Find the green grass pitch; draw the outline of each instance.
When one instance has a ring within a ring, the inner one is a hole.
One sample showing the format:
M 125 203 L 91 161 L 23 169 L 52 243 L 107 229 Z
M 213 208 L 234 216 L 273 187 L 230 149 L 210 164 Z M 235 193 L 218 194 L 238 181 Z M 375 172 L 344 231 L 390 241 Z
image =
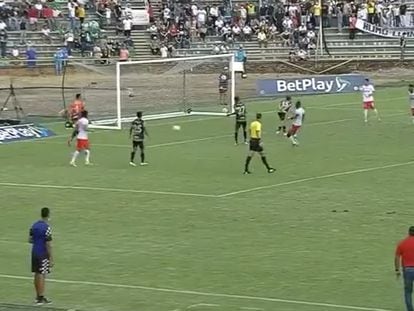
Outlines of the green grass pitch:
M 405 235 L 409 225 L 413 225 L 414 143 L 414 128 L 409 117 L 405 88 L 378 89 L 375 100 L 383 118 L 379 124 L 373 117 L 368 126 L 363 124 L 360 94 L 301 97 L 308 118 L 299 136 L 300 148 L 293 148 L 285 138 L 274 134 L 277 125 L 274 102 L 248 103 L 250 119 L 257 112 L 265 112 L 263 121 L 265 146 L 269 161 L 278 171 L 268 175 L 258 158 L 253 159 L 251 176 L 242 176 L 246 149 L 244 145 L 234 146 L 232 137 L 234 122 L 231 118 L 192 118 L 148 122 L 147 158 L 149 167 L 128 167 L 130 147 L 127 131 L 95 131 L 91 135 L 93 167 L 83 167 L 81 160 L 77 169 L 68 166 L 70 150 L 66 145 L 68 132 L 56 126 L 59 137 L 35 142 L 0 145 L 0 189 L 1 193 L 0 242 L 0 302 L 30 304 L 33 297 L 29 260 L 30 247 L 26 242 L 29 225 L 37 219 L 40 207 L 51 206 L 56 266 L 48 284 L 48 294 L 56 306 L 68 309 L 118 311 L 253 310 L 314 311 L 328 310 L 403 310 L 402 285 L 394 279 L 392 262 L 395 243 Z M 172 131 L 172 124 L 181 124 L 181 131 Z

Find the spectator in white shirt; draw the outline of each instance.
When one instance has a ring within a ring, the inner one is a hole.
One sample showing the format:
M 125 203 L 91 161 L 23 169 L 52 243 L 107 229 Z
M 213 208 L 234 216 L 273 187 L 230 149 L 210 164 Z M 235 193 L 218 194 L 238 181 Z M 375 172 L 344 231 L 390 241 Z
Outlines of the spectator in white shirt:
M 229 36 L 230 34 L 231 36 L 231 29 L 229 25 L 227 23 L 221 30 L 222 39 L 225 43 L 226 42 Z
M 222 29 L 224 25 L 224 21 L 223 21 L 222 17 L 219 17 L 215 22 L 215 28 L 217 36 L 219 34 L 220 34 Z
M 38 18 L 42 17 L 41 16 L 42 11 L 43 7 L 43 6 L 42 4 L 38 2 L 38 3 L 35 4 L 34 7 L 37 11 L 38 13 Z
M 252 33 L 253 31 L 251 27 L 247 24 L 243 27 L 243 37 L 245 41 L 250 41 L 251 39 Z
M 225 54 L 229 53 L 229 49 L 228 46 L 227 46 L 224 44 L 223 43 L 220 47 L 220 52 L 221 54 Z
M 296 15 L 296 14 L 299 10 L 299 8 L 295 5 L 290 5 L 288 8 L 289 15 L 294 16 L 292 15 Z
M 68 56 L 71 57 L 72 55 L 72 50 L 73 50 L 75 46 L 74 41 L 74 35 L 70 30 L 69 32 L 65 34 L 65 44 L 67 48 L 68 52 Z
M 297 53 L 298 58 L 301 60 L 307 60 L 308 55 L 306 51 L 304 49 L 300 49 Z
M 384 15 L 384 7 L 382 3 L 378 2 L 376 5 L 376 11 L 379 18 L 379 22 L 378 20 L 380 26 L 383 27 L 383 18 L 382 18 Z
M 129 4 L 127 4 L 126 8 L 122 11 L 122 15 L 123 17 L 127 17 L 132 16 L 132 10 Z
M 246 8 L 242 5 L 240 8 L 240 19 L 245 22 L 247 18 L 247 12 Z
M 130 37 L 131 35 L 132 26 L 133 26 L 132 20 L 131 16 L 129 16 L 124 19 L 123 22 L 123 26 L 124 34 L 126 37 Z
M 366 21 L 368 17 L 368 13 L 367 8 L 363 6 L 363 7 L 358 10 L 357 15 L 358 19 L 362 19 L 362 20 Z M 398 13 L 399 15 L 399 9 L 397 9 Z
M 267 38 L 266 33 L 262 30 L 260 30 L 257 36 L 259 45 L 260 48 L 264 48 L 263 47 L 267 48 Z
M 218 45 L 214 45 L 212 50 L 212 54 L 216 55 L 220 54 L 220 47 Z
M 269 35 L 268 40 L 268 41 L 272 40 L 275 41 L 277 37 L 278 33 L 278 30 L 275 24 L 271 24 L 268 30 Z
M 307 32 L 307 27 L 303 24 L 301 24 L 298 28 L 299 34 L 302 36 L 306 36 Z
M 198 26 L 199 27 L 205 24 L 206 23 L 207 13 L 205 9 L 203 7 L 202 9 L 198 10 L 197 18 Z
M 0 31 L 3 30 L 5 30 L 7 27 L 6 23 L 2 20 L 0 20 Z
M 315 39 L 316 38 L 316 34 L 315 33 L 312 29 L 307 32 L 307 36 L 311 41 Z
M 309 41 L 308 48 L 308 50 L 316 50 L 316 42 L 314 41 Z
M 400 21 L 400 10 L 398 5 L 394 5 L 393 8 L 394 24 L 395 27 L 399 27 L 401 26 Z
M 112 13 L 111 9 L 108 7 L 106 7 L 105 12 L 106 23 L 107 25 L 111 25 L 111 21 Z
M 213 6 L 210 7 L 209 15 L 210 13 L 210 15 L 213 19 L 214 22 L 218 17 L 219 16 L 218 7 L 213 5 Z
M 76 25 L 76 18 L 75 11 L 76 7 L 74 3 L 71 1 L 69 1 L 68 4 L 68 16 L 70 23 L 70 29 L 73 31 L 75 31 Z
M 154 40 L 158 38 L 158 29 L 156 25 L 154 24 L 152 24 L 150 28 L 147 30 L 150 34 L 152 40 Z
M 197 17 L 198 13 L 198 9 L 197 5 L 193 4 L 191 7 L 191 12 L 193 17 Z
M 96 45 L 93 48 L 93 54 L 94 58 L 98 59 L 102 58 L 103 54 L 102 53 L 102 48 L 101 50 L 100 46 Z
M 167 46 L 163 44 L 160 49 L 161 58 L 167 58 L 168 56 L 168 50 Z
M 50 33 L 51 33 L 51 32 L 50 28 L 46 25 L 44 25 L 41 31 L 42 35 L 42 38 L 46 40 L 50 43 L 52 43 L 53 38 Z
M 285 29 L 280 35 L 280 36 L 282 39 L 282 46 L 290 46 L 291 44 L 291 34 L 288 29 Z
M 15 45 L 14 45 L 11 51 L 12 60 L 13 59 L 18 59 L 20 54 L 18 47 Z
M 285 29 L 291 30 L 293 26 L 293 23 L 291 19 L 287 16 L 286 16 L 283 21 L 282 24 Z
M 239 25 L 238 24 L 234 24 L 236 25 L 233 25 L 232 30 L 233 36 L 235 40 L 239 40 L 240 38 L 241 33 L 241 29 Z
M 167 7 L 165 7 L 163 11 L 163 16 L 164 22 L 168 22 L 171 18 L 171 10 Z

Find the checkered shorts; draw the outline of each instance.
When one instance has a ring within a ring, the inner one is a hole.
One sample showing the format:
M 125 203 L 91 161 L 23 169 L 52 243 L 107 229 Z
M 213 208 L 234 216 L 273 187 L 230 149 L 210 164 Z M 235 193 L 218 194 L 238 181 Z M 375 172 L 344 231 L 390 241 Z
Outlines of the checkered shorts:
M 46 274 L 50 273 L 50 262 L 49 258 L 42 256 L 40 256 L 32 255 L 32 271 L 33 273 Z

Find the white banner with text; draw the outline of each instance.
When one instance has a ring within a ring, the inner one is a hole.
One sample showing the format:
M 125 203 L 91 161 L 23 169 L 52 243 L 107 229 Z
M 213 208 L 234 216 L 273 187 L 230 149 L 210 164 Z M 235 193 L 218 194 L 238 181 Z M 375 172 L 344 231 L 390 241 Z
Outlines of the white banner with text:
M 407 38 L 414 38 L 414 29 L 406 29 L 386 28 L 375 25 L 367 22 L 361 19 L 358 19 L 356 23 L 356 28 L 364 32 L 383 37 L 392 38 L 399 38 L 403 36 L 404 33 Z

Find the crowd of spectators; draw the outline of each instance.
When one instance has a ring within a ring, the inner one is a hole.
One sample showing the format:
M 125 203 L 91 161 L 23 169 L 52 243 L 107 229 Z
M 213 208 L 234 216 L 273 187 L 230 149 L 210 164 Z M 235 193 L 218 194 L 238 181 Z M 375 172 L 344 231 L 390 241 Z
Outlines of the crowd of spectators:
M 408 11 L 407 5 L 404 1 L 400 2 L 385 0 L 377 0 L 379 1 L 369 0 L 358 4 L 351 2 L 344 2 L 337 6 L 338 28 L 349 25 L 349 19 L 353 14 L 358 18 L 379 26 L 389 28 L 409 28 L 414 26 L 414 17 L 412 13 Z
M 257 46 L 264 49 L 279 46 L 289 47 L 291 60 L 303 60 L 308 58 L 316 48 L 318 29 L 320 22 L 325 27 L 337 27 L 340 33 L 344 27 L 350 28 L 350 39 L 354 38 L 356 32 L 355 25 L 357 17 L 383 27 L 412 27 L 413 17 L 404 3 L 381 0 L 346 1 L 338 0 L 322 1 L 322 7 L 316 0 L 263 0 L 260 8 L 253 2 L 242 3 L 223 0 L 221 4 L 201 5 L 202 2 L 165 0 L 156 20 L 152 19 L 148 32 L 151 39 L 150 47 L 152 54 L 164 57 L 173 57 L 177 49 L 185 49 L 190 47 L 192 42 L 203 42 L 212 49 L 213 54 L 226 53 L 237 43 L 252 41 L 257 42 Z M 58 3 L 53 0 L 40 0 L 4 2 L 0 0 L 0 56 L 4 57 L 15 54 L 15 45 L 9 43 L 10 38 L 8 31 L 19 31 L 19 42 L 12 42 L 26 47 L 31 45 L 26 38 L 26 30 L 39 31 L 45 45 L 58 42 L 65 46 L 70 57 L 75 49 L 83 56 L 100 56 L 106 58 L 119 55 L 121 49 L 133 47 L 131 34 L 133 30 L 132 11 L 130 5 L 119 0 L 69 0 L 65 3 Z M 103 26 L 115 26 L 119 40 L 109 40 L 102 35 L 101 30 Z M 87 16 L 90 11 L 98 13 L 99 21 L 88 21 Z M 215 44 L 210 45 L 207 36 L 216 36 Z M 62 5 L 67 7 L 62 10 Z
M 197 5 L 196 3 L 184 4 L 173 2 L 164 5 L 161 12 L 161 17 L 154 22 L 148 30 L 151 38 L 151 50 L 153 54 L 161 54 L 161 47 L 170 51 L 178 48 L 183 49 L 188 48 L 193 41 L 206 42 L 206 36 L 215 36 L 222 42 L 211 47 L 214 54 L 225 53 L 237 43 L 247 41 L 257 41 L 259 48 L 267 48 L 270 43 L 279 41 L 284 46 L 290 46 L 295 53 L 301 50 L 307 55 L 316 48 L 316 33 L 315 28 L 318 24 L 317 16 L 314 11 L 314 6 L 310 2 L 285 5 L 281 2 L 271 4 L 266 2 L 262 7 L 258 7 L 252 2 L 234 5 L 226 1 L 219 5 Z M 169 56 L 165 52 L 162 56 Z
M 119 56 L 122 48 L 132 48 L 133 44 L 131 37 L 132 23 L 129 11 L 129 5 L 125 5 L 123 10 L 116 0 L 67 0 L 67 2 L 56 2 L 52 0 L 15 1 L 7 2 L 0 0 L 0 57 L 18 60 L 24 53 L 28 59 L 29 55 L 36 57 L 37 53 L 32 42 L 27 39 L 27 31 L 37 31 L 41 40 L 36 42 L 38 44 L 42 43 L 45 47 L 58 46 L 55 55 L 63 48 L 68 57 L 72 57 L 73 51 L 79 51 L 80 56 L 103 58 L 107 64 L 109 58 Z M 109 40 L 102 31 L 103 27 L 114 24 L 120 25 L 122 34 L 115 40 Z M 86 20 L 89 12 L 97 13 L 101 17 L 97 20 Z M 12 37 L 11 32 L 16 32 Z
M 319 1 L 309 0 L 282 1 L 263 0 L 261 8 L 252 2 L 243 3 L 237 2 L 232 3 L 225 0 L 221 5 L 200 5 L 196 2 L 187 3 L 171 2 L 165 3 L 161 11 L 161 17 L 154 22 L 148 30 L 151 37 L 151 50 L 153 54 L 160 54 L 161 47 L 166 47 L 169 51 L 177 48 L 184 49 L 190 47 L 191 42 L 205 42 L 207 36 L 216 36 L 221 43 L 215 43 L 212 47 L 212 53 L 216 54 L 229 52 L 236 42 L 251 41 L 257 41 L 259 48 L 267 48 L 272 43 L 276 42 L 280 45 L 290 47 L 290 59 L 307 59 L 316 48 L 318 29 L 320 22 L 325 28 L 334 27 L 340 32 L 346 27 L 350 29 L 350 39 L 355 38 L 355 25 L 358 18 L 383 27 L 412 27 L 414 23 L 414 17 L 407 9 L 407 5 L 403 2 L 387 0 L 337 1 L 339 0 L 323 1 L 321 6 Z M 165 53 L 161 56 L 169 55 Z

